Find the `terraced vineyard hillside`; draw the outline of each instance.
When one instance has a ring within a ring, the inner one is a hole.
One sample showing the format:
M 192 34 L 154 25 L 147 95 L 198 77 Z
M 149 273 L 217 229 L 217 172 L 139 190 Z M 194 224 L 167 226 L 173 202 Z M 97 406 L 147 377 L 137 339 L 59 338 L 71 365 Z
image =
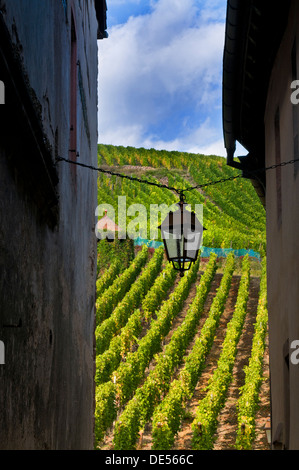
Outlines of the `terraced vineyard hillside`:
M 266 226 L 265 211 L 250 181 L 243 179 L 238 179 L 219 184 L 208 186 L 202 190 L 188 191 L 186 202 L 192 206 L 196 204 L 203 204 L 203 220 L 206 231 L 204 232 L 203 245 L 207 247 L 242 249 L 250 249 L 260 252 L 265 251 L 266 239 Z M 98 145 L 98 162 L 99 166 L 124 174 L 132 175 L 180 189 L 203 184 L 236 175 L 241 173 L 226 165 L 226 160 L 220 157 L 183 153 L 130 148 L 131 147 L 118 147 L 107 145 Z M 118 217 L 118 196 L 127 196 L 127 206 L 140 203 L 144 205 L 150 214 L 150 205 L 154 204 L 170 206 L 178 201 L 177 195 L 167 190 L 100 173 L 98 181 L 98 204 L 109 204 L 114 207 L 117 221 Z M 144 238 L 150 239 L 149 221 L 145 220 L 142 227 Z M 127 226 L 133 217 L 127 216 Z
M 96 448 L 122 450 L 138 449 L 149 450 L 186 449 L 267 449 L 263 424 L 269 413 L 269 393 L 267 371 L 267 325 L 266 260 L 263 255 L 261 262 L 248 257 L 238 258 L 231 252 L 226 258 L 219 258 L 213 253 L 207 258 L 200 257 L 182 279 L 165 258 L 163 248 L 134 247 L 132 240 L 109 242 L 103 240 L 98 243 L 98 262 L 96 335 L 96 399 L 95 424 Z M 229 192 L 204 194 L 192 191 L 189 196 L 205 202 L 204 224 L 208 229 L 216 228 L 212 240 L 206 237 L 206 246 L 244 248 L 264 249 L 263 209 L 248 182 L 242 181 L 244 188 L 241 198 L 261 216 L 242 212 L 240 204 L 230 202 L 235 196 Z M 175 158 L 168 153 L 145 152 L 148 158 L 132 156 L 136 149 L 130 150 L 130 158 L 121 159 L 121 152 L 100 145 L 100 151 L 106 158 L 98 163 L 112 165 L 121 164 L 122 170 L 130 171 L 141 163 L 144 167 L 133 171 L 159 181 L 167 179 L 171 186 L 194 184 L 191 175 L 192 160 L 184 154 Z M 115 197 L 123 193 L 133 200 L 150 201 L 153 194 L 163 202 L 177 198 L 171 193 L 158 188 L 139 187 L 136 182 L 99 176 L 99 202 L 115 204 Z M 207 157 L 206 161 L 220 170 L 223 164 L 220 159 Z M 197 161 L 192 170 L 194 180 L 201 164 Z M 238 225 L 238 210 L 243 213 L 243 224 Z M 222 225 L 218 227 L 216 221 L 222 219 Z M 230 196 L 225 204 L 224 195 Z

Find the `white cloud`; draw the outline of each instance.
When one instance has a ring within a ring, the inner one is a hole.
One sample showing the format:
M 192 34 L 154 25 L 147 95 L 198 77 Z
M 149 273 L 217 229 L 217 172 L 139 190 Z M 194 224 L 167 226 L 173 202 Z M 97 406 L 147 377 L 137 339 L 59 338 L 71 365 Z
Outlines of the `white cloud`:
M 207 146 L 199 147 L 197 148 L 197 152 L 195 153 L 198 153 L 206 155 L 214 155 L 218 156 L 225 157 L 227 156 L 226 149 L 225 150 L 223 139 L 214 142 Z
M 106 143 L 113 142 L 114 145 L 131 146 L 135 147 L 154 148 L 158 150 L 167 150 L 171 151 L 178 150 L 190 153 L 202 154 L 209 155 L 226 156 L 226 151 L 224 147 L 223 139 L 219 139 L 219 132 L 213 127 L 209 119 L 207 121 L 197 128 L 184 134 L 172 140 L 164 140 L 155 135 L 151 135 L 145 138 L 143 135 L 143 127 L 136 125 L 119 126 L 110 133 L 109 130 L 105 135 Z
M 209 155 L 227 156 L 224 146 L 223 139 L 219 139 L 219 133 L 217 129 L 213 127 L 209 119 L 207 119 L 202 125 L 195 129 L 171 141 L 165 141 L 157 139 L 154 136 L 143 141 L 143 146 L 146 148 L 154 148 L 158 150 L 178 150 L 190 153 L 195 153 Z
M 134 125 L 120 125 L 115 128 L 109 129 L 108 128 L 104 135 L 99 132 L 99 142 L 104 143 L 110 143 L 114 145 L 130 146 L 135 147 L 144 147 L 143 142 L 142 136 L 143 130 L 142 126 Z
M 114 5 L 121 5 L 126 4 L 126 5 L 130 3 L 136 4 L 140 4 L 141 0 L 109 0 L 109 6 Z M 108 9 L 109 11 L 109 8 Z
M 224 22 L 220 20 L 219 0 L 204 3 L 203 10 L 199 10 L 197 0 L 156 0 L 150 13 L 130 18 L 125 24 L 113 27 L 109 33 L 109 39 L 99 43 L 99 141 L 118 145 L 147 146 L 151 144 L 178 147 L 171 149 L 195 148 L 207 139 L 207 149 L 212 141 L 217 142 L 222 135 L 207 122 L 207 116 L 219 111 L 221 103 L 222 61 L 224 34 Z M 178 127 L 176 133 L 172 127 L 172 120 Z M 169 138 L 165 135 L 167 127 L 171 130 Z M 214 3 L 214 11 L 210 6 Z M 162 132 L 158 135 L 159 127 Z

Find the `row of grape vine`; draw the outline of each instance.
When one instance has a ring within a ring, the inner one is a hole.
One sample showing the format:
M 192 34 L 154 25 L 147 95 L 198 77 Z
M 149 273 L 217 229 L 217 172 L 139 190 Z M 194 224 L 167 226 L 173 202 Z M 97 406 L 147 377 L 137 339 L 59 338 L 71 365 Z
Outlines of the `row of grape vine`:
M 117 305 L 103 317 L 99 310 L 97 334 L 95 432 L 97 445 L 100 449 L 108 432 L 112 437 L 111 447 L 116 450 L 137 449 L 139 437 L 147 423 L 152 423 L 152 448 L 165 450 L 173 447 L 187 403 L 191 398 L 203 370 L 227 301 L 235 268 L 234 254 L 228 256 L 219 288 L 213 299 L 207 318 L 199 331 L 198 326 L 212 281 L 218 268 L 217 258 L 213 253 L 204 268 L 199 258 L 185 277 L 179 278 L 172 266 L 163 259 L 163 250 L 156 250 L 151 257 L 144 247 L 135 258 L 140 269 L 136 271 L 135 281 L 127 284 L 125 280 L 129 277 L 130 267 L 120 274 L 113 262 L 107 272 L 110 285 L 103 289 L 98 299 L 103 299 L 108 292 L 114 291 L 118 296 Z M 234 314 L 227 327 L 226 335 L 217 367 L 212 376 L 205 397 L 199 402 L 192 426 L 192 444 L 194 449 L 213 449 L 219 413 L 225 402 L 227 389 L 232 379 L 232 369 L 237 352 L 238 341 L 243 328 L 249 291 L 250 260 L 245 256 L 242 266 L 242 274 Z M 265 281 L 265 258 L 262 271 L 259 307 L 257 313 L 255 335 L 253 340 L 252 353 L 246 373 L 246 380 L 240 394 L 238 406 L 239 414 L 239 426 L 236 448 L 251 448 L 254 437 L 254 425 L 260 389 L 267 319 L 267 307 Z M 164 347 L 164 340 L 171 330 L 177 317 L 181 312 L 192 288 L 197 289 L 191 296 L 182 322 L 172 333 L 169 341 Z M 197 337 L 190 352 L 186 356 L 187 346 Z M 180 372 L 175 380 L 174 373 L 178 368 Z M 128 287 L 118 291 L 117 285 Z M 101 301 L 97 303 L 100 311 Z

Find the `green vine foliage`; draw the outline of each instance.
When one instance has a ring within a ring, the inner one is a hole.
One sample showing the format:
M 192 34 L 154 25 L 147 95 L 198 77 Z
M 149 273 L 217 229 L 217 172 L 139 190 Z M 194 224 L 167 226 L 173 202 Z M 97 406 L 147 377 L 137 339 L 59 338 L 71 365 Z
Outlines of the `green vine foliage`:
M 203 204 L 204 225 L 208 230 L 203 233 L 203 246 L 220 248 L 249 249 L 264 252 L 266 244 L 266 224 L 265 211 L 250 182 L 244 178 L 215 185 L 204 187 L 204 194 L 198 191 L 188 191 L 188 204 Z M 139 177 L 138 170 L 145 179 L 157 182 L 162 178 L 168 180 L 168 184 L 177 188 L 186 188 L 200 184 L 232 177 L 237 174 L 236 170 L 228 166 L 223 158 L 179 152 L 171 152 L 141 149 L 137 149 L 130 147 L 116 147 L 99 144 L 99 165 L 107 164 L 117 171 L 120 165 L 134 165 L 134 171 Z M 107 202 L 113 206 L 116 214 L 118 210 L 117 203 L 117 196 L 126 195 L 128 206 L 136 202 L 145 205 L 148 212 L 151 204 L 165 204 L 170 205 L 177 202 L 177 198 L 170 192 L 159 188 L 151 188 L 136 182 L 125 180 L 121 181 L 114 176 L 101 175 L 99 177 L 99 203 Z M 148 235 L 142 238 L 150 238 L 150 229 L 145 219 L 142 224 L 142 231 Z M 132 220 L 128 216 L 127 225 Z M 152 167 L 145 171 L 144 167 Z
M 195 332 L 194 325 L 189 334 L 187 331 L 188 322 L 185 320 L 179 329 L 176 330 L 165 350 L 157 359 L 155 368 L 150 374 L 142 387 L 138 389 L 135 395 L 140 412 L 140 417 L 139 430 L 146 424 L 152 415 L 156 406 L 163 398 L 169 390 L 172 375 L 174 370 L 181 362 L 187 346 Z M 229 255 L 227 262 L 226 271 L 222 279 L 221 285 L 218 291 L 218 297 L 224 303 L 228 293 L 234 268 L 234 255 Z M 121 417 L 122 425 L 126 425 L 127 434 L 133 425 L 130 421 L 126 414 L 126 408 Z M 116 423 L 114 435 L 114 440 L 115 448 L 120 449 L 118 436 L 121 432 Z M 193 315 L 192 308 L 192 304 L 187 314 L 191 318 Z M 135 434 L 131 433 L 131 443 L 133 442 Z M 223 307 L 217 305 L 220 311 Z M 199 296 L 194 302 L 198 301 Z M 133 424 L 135 429 L 136 423 Z
M 145 381 L 142 387 L 138 388 L 134 396 L 127 405 L 115 425 L 114 430 L 114 448 L 123 451 L 122 442 L 126 441 L 130 449 L 136 447 L 136 428 L 140 429 L 148 420 L 152 414 L 156 405 L 161 399 L 163 394 L 168 388 L 170 384 L 170 379 L 176 363 L 176 357 L 170 349 L 172 347 L 170 342 L 165 351 L 161 352 L 156 358 L 156 365 Z M 200 262 L 199 258 L 185 277 L 181 279 L 177 287 L 173 293 L 165 308 L 166 313 L 169 306 L 175 313 L 174 318 L 176 314 L 180 312 L 184 301 L 186 299 L 192 284 L 196 281 Z M 138 408 L 138 415 L 139 419 L 136 418 L 137 412 L 134 415 L 134 421 L 132 421 L 132 408 Z M 170 318 L 167 322 L 167 330 L 169 331 L 172 322 Z M 127 437 L 123 440 L 123 432 Z
M 161 403 L 155 410 L 153 417 L 153 429 L 152 433 L 153 439 L 153 449 L 160 450 L 171 449 L 176 434 L 179 428 L 186 401 L 191 395 L 191 391 L 198 378 L 201 368 L 200 366 L 195 367 L 191 360 L 192 351 L 188 357 L 190 368 L 188 368 L 187 361 L 178 379 L 172 382 L 171 389 Z M 196 297 L 184 322 L 186 327 L 182 332 L 187 344 L 196 331 L 199 319 L 203 310 L 204 304 L 217 268 L 216 259 L 216 255 L 211 255 L 208 265 L 197 289 Z M 196 353 L 197 362 L 203 365 L 204 361 L 200 361 L 198 354 Z
M 160 332 L 158 336 L 159 343 L 155 342 L 153 338 L 155 328 L 150 328 L 147 335 L 138 341 L 143 325 L 150 320 L 153 315 L 158 315 L 159 311 L 159 306 L 168 293 L 176 278 L 177 274 L 169 262 L 165 268 L 156 279 L 153 285 L 144 298 L 140 308 L 133 313 L 119 335 L 114 337 L 111 341 L 109 348 L 102 354 L 97 355 L 96 360 L 96 385 L 103 383 L 110 379 L 112 373 L 118 369 L 117 373 L 118 377 L 125 374 L 124 369 L 128 370 L 131 376 L 134 369 L 133 375 L 135 382 L 137 378 L 136 368 L 139 363 L 138 369 L 145 368 L 152 357 L 159 349 L 161 338 Z M 138 350 L 133 352 L 132 348 L 138 344 Z M 120 365 L 121 359 L 125 357 L 126 361 Z
M 226 335 L 222 347 L 222 351 L 215 370 L 210 380 L 206 396 L 201 401 L 198 406 L 195 419 L 192 424 L 192 448 L 198 450 L 209 450 L 213 449 L 214 440 L 218 422 L 218 416 L 225 402 L 227 390 L 232 378 L 232 374 L 235 357 L 237 353 L 237 346 L 242 330 L 247 310 L 247 306 L 250 276 L 250 263 L 247 255 L 244 259 L 242 267 L 242 274 L 235 308 L 233 316 L 227 327 Z
M 113 429 L 113 445 L 115 450 L 134 450 L 145 425 L 152 419 L 153 450 L 171 450 L 181 425 L 187 402 L 191 397 L 203 371 L 228 297 L 234 270 L 239 269 L 232 254 L 221 265 L 212 254 L 203 274 L 199 275 L 200 258 L 185 277 L 180 279 L 170 263 L 166 263 L 161 251 L 152 255 L 145 247 L 135 256 L 133 239 L 108 243 L 105 239 L 98 242 L 96 321 L 96 387 L 95 434 L 97 446 L 102 442 L 108 429 Z M 195 204 L 203 204 L 204 228 L 203 246 L 220 248 L 251 249 L 265 253 L 265 213 L 249 180 L 238 179 L 234 181 L 206 187 L 201 191 L 188 191 L 187 202 L 194 208 Z M 172 152 L 99 145 L 98 166 L 107 165 L 116 172 L 132 174 L 154 182 L 163 182 L 178 189 L 235 175 L 235 169 L 228 167 L 220 157 Z M 208 387 L 207 397 L 198 404 L 198 413 L 192 425 L 194 449 L 213 449 L 219 413 L 224 405 L 229 384 L 239 336 L 242 330 L 248 293 L 249 271 L 248 260 L 243 259 L 242 274 L 234 318 L 228 327 L 221 357 Z M 255 431 L 255 419 L 262 376 L 262 363 L 267 321 L 267 304 L 265 294 L 265 281 L 262 277 L 259 307 L 250 362 L 244 371 L 246 379 L 238 404 L 238 432 L 236 449 L 251 449 Z M 99 173 L 98 182 L 98 203 L 112 205 L 118 223 L 118 196 L 126 196 L 127 207 L 133 204 L 143 204 L 149 213 L 152 204 L 170 206 L 177 202 L 177 196 L 170 191 Z M 217 267 L 223 273 L 222 280 L 211 306 L 208 316 L 190 352 L 186 353 L 198 329 L 199 319 Z M 174 331 L 168 344 L 164 347 L 164 340 L 173 327 L 173 322 L 180 313 L 194 283 L 196 283 L 196 293 L 180 326 Z M 141 237 L 151 239 L 151 230 L 145 217 L 139 227 L 146 236 Z M 154 214 L 160 224 L 166 214 L 160 214 L 158 208 Z M 127 228 L 133 216 L 126 215 Z M 174 381 L 173 376 L 179 366 L 180 370 Z M 146 370 L 152 363 L 156 367 Z
M 103 291 L 102 295 L 98 296 L 96 302 L 96 321 L 98 325 L 111 315 L 113 311 L 119 302 L 129 290 L 132 284 L 140 273 L 148 258 L 148 249 L 144 246 L 135 259 L 125 271 L 121 275 L 116 278 L 110 287 Z
M 267 332 L 268 319 L 267 300 L 266 262 L 266 256 L 262 262 L 262 273 L 260 285 L 260 290 L 259 301 L 251 353 L 248 366 L 244 368 L 245 376 L 245 382 L 240 391 L 240 397 L 237 404 L 238 416 L 238 427 L 236 443 L 236 448 L 240 450 L 251 450 L 255 435 L 255 418 L 259 402 L 259 393 L 263 378 L 263 360 L 265 348 L 265 340 Z
M 143 297 L 153 284 L 161 268 L 164 254 L 162 247 L 154 252 L 155 253 L 136 281 L 132 286 L 132 282 L 137 278 L 133 275 L 137 271 L 136 265 L 125 279 L 125 290 L 129 289 L 126 295 L 125 295 L 120 303 L 114 302 L 117 305 L 115 309 L 110 312 L 110 316 L 100 323 L 96 329 L 95 335 L 96 337 L 96 348 L 97 354 L 101 354 L 108 348 L 113 337 L 119 333 L 128 320 L 128 319 L 135 309 L 139 307 Z M 147 256 L 148 251 L 145 245 L 139 254 L 142 261 L 144 256 Z M 119 286 L 117 286 L 116 289 L 110 297 L 118 298 Z M 136 257 L 136 263 L 140 260 Z M 102 309 L 101 303 L 98 309 Z M 134 267 L 134 261 L 131 266 Z M 113 288 L 114 284 L 110 287 Z M 106 303 L 102 305 L 108 305 Z

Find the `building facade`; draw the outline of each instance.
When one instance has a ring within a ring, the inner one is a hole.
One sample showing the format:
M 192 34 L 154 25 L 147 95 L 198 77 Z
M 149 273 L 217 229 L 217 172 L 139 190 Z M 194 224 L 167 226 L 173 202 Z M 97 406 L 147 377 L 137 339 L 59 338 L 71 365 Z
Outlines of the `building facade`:
M 299 177 L 299 161 L 283 166 L 279 164 L 299 159 L 299 109 L 298 105 L 299 71 L 299 6 L 296 0 L 272 2 L 266 1 L 228 0 L 226 42 L 224 54 L 223 113 L 224 136 L 228 155 L 228 163 L 243 170 L 245 176 L 252 177 L 265 206 L 267 219 L 267 264 L 271 406 L 271 449 L 299 450 L 299 371 L 298 356 L 299 334 L 299 241 L 298 237 Z M 249 151 L 247 155 L 236 162 L 233 154 L 237 140 Z M 249 170 L 271 167 L 275 168 L 252 175 Z
M 83 168 L 57 161 L 58 156 L 92 165 L 97 164 L 97 91 L 98 59 L 97 40 L 106 38 L 106 0 L 0 0 L 0 80 L 2 85 L 0 113 L 1 118 L 0 135 L 0 340 L 5 349 L 5 361 L 0 366 L 0 449 L 92 449 L 94 444 L 94 341 L 96 261 L 95 210 L 97 203 L 97 175 Z

